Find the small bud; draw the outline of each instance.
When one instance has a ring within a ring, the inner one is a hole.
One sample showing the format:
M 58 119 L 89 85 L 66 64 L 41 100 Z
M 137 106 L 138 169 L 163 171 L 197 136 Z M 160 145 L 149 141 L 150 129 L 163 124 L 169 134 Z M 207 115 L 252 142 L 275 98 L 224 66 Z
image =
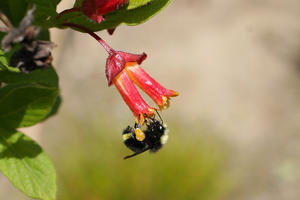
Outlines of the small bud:
M 118 9 L 125 4 L 128 3 L 129 0 L 84 0 L 82 4 L 82 9 L 83 13 L 91 19 L 98 23 L 100 23 L 105 20 L 105 19 L 104 15 Z

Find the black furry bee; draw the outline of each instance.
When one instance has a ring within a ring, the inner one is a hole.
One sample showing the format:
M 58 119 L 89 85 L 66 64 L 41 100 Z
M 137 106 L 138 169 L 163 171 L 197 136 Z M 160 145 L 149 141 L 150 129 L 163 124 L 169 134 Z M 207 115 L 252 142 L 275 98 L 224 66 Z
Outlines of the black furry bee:
M 123 158 L 126 159 L 135 156 L 148 150 L 151 152 L 157 152 L 167 141 L 168 137 L 165 125 L 159 121 L 153 118 L 147 118 L 146 123 L 146 130 L 141 130 L 136 124 L 134 128 L 129 126 L 124 130 L 122 134 L 124 142 L 125 145 L 131 150 L 136 153 L 130 155 Z

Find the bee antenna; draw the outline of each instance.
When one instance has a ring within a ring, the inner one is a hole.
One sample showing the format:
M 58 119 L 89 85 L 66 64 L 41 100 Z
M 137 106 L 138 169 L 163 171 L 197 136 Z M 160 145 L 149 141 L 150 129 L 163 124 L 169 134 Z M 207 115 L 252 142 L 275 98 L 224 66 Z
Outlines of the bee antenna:
M 124 160 L 138 155 L 145 152 L 146 151 L 150 149 L 149 147 L 144 150 L 138 153 L 137 152 L 131 155 L 126 156 L 123 158 Z
M 160 115 L 157 110 L 155 110 L 160 119 L 163 125 L 163 121 Z

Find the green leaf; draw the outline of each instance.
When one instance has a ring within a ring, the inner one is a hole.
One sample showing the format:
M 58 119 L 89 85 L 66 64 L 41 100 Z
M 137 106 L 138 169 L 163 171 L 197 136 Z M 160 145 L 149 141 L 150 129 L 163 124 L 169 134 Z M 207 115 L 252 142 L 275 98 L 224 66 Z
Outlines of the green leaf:
M 29 84 L 9 84 L 4 87 L 0 89 L 0 118 L 1 126 L 9 127 L 10 128 L 25 127 L 33 125 L 43 120 L 48 114 L 51 110 L 54 104 L 56 97 L 58 93 L 58 89 L 54 87 L 49 87 L 37 84 L 27 83 Z
M 80 7 L 82 3 L 84 0 L 76 0 L 74 4 L 74 7 Z
M 13 183 L 13 185 L 30 197 L 35 198 L 46 200 L 54 200 L 56 195 L 56 175 L 55 170 L 51 161 L 41 147 L 31 139 L 20 132 L 13 130 L 7 130 L 0 127 L 0 169 L 5 176 Z
M 128 7 L 126 8 L 129 9 L 134 9 L 147 4 L 148 3 L 152 1 L 153 0 L 130 0 L 129 3 Z
M 56 11 L 56 8 L 58 4 L 61 0 L 24 0 L 30 4 L 38 6 L 38 7 L 47 8 L 51 11 L 49 12 Z
M 28 4 L 23 0 L 1 0 L 0 3 L 0 7 L 2 12 L 4 12 L 14 26 L 18 26 L 20 21 L 22 20 L 27 10 L 28 6 Z
M 128 4 L 128 8 L 127 6 L 128 9 L 133 9 L 144 5 L 152 1 L 153 0 L 130 0 Z M 74 7 L 79 7 L 83 4 L 81 3 L 85 0 L 76 0 L 75 5 L 74 3 Z
M 35 5 L 36 7 L 34 24 L 38 25 L 45 28 L 51 26 L 51 19 L 54 19 L 57 15 L 56 8 L 58 4 L 61 0 L 25 0 L 28 4 L 32 6 Z
M 52 67 L 44 70 L 36 70 L 28 74 L 22 73 L 23 72 L 0 71 L 0 82 L 6 83 L 6 86 L 0 88 L 0 119 L 1 125 L 11 128 L 24 127 L 30 126 L 42 121 L 49 116 L 49 114 L 52 110 L 58 108 L 53 108 L 58 94 L 58 78 L 55 71 Z
M 156 14 L 163 8 L 172 0 L 131 0 L 128 5 L 120 8 L 120 9 L 105 15 L 106 20 L 99 24 L 90 19 L 82 13 L 78 12 L 68 13 L 63 16 L 57 20 L 53 20 L 53 26 L 60 27 L 60 24 L 67 20 L 68 22 L 78 24 L 86 27 L 93 31 L 98 31 L 110 28 L 114 28 L 123 23 L 132 26 L 140 24 L 146 21 L 152 17 Z
M 8 54 L 5 54 L 1 49 L 0 47 L 0 74 L 3 71 L 17 72 L 21 72 L 20 71 L 19 69 L 14 67 L 10 67 L 8 64 L 8 61 L 7 60 Z M 0 77 L 0 84 L 3 80 L 2 81 Z
M 51 110 L 45 118 L 44 120 L 45 120 L 52 116 L 56 114 L 62 102 L 62 99 L 60 95 L 58 95 L 55 100 L 54 105 L 53 105 Z
M 8 62 L 5 55 L 4 51 L 0 48 L 0 71 L 3 70 L 8 70 Z M 1 82 L 1 77 L 0 79 L 0 84 Z
M 33 71 L 30 73 L 17 72 L 7 71 L 0 71 L 0 82 L 4 82 L 9 84 L 12 83 L 35 83 L 46 86 L 51 87 L 58 87 L 58 77 L 53 67 L 52 67 L 42 70 L 37 70 Z
M 5 53 L 1 48 L 0 46 L 0 74 L 2 70 L 3 71 L 7 71 L 16 72 L 20 72 L 20 70 L 19 69 L 14 67 L 10 67 L 8 63 L 9 58 L 18 47 L 14 47 L 9 53 Z M 0 77 L 0 84 L 2 80 L 1 79 Z

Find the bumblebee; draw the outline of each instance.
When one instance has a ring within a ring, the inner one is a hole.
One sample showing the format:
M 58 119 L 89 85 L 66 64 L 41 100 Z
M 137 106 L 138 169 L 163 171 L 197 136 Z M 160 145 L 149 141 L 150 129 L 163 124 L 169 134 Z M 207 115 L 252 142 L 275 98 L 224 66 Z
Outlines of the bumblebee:
M 141 130 L 141 127 L 137 124 L 135 124 L 134 128 L 129 126 L 124 130 L 122 134 L 124 143 L 127 147 L 128 148 L 134 152 L 134 154 L 124 157 L 124 159 L 127 159 L 142 153 L 148 150 L 153 153 L 156 152 L 161 149 L 163 145 L 167 142 L 168 138 L 168 136 L 165 125 L 159 121 L 153 118 L 147 118 L 145 122 L 146 126 L 146 130 Z

